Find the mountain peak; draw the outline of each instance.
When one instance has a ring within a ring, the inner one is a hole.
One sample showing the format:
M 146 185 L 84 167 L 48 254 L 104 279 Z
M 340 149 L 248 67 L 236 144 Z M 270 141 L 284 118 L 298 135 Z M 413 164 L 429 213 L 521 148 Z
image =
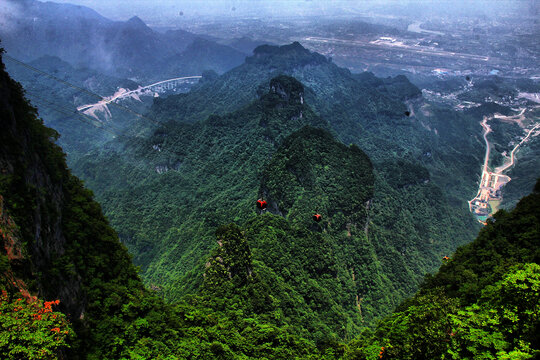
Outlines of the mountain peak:
M 143 27 L 147 27 L 147 26 L 142 19 L 141 19 L 137 16 L 133 16 L 125 23 L 132 26 Z
M 310 54 L 310 51 L 302 46 L 299 42 L 296 41 L 290 44 L 279 46 L 267 45 L 267 44 L 256 47 L 253 52 L 255 55 L 270 54 L 285 54 L 291 52 L 300 52 L 306 54 Z
M 290 44 L 281 46 L 261 45 L 253 50 L 253 56 L 246 58 L 246 63 L 263 64 L 273 67 L 282 68 L 299 67 L 309 65 L 315 65 L 330 62 L 324 56 L 314 52 L 312 52 L 305 48 L 298 42 L 294 42 Z

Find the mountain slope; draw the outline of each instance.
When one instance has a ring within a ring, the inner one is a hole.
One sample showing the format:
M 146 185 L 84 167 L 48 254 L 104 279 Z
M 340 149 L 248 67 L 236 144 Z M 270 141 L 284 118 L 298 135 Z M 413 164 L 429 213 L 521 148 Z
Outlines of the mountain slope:
M 312 53 L 297 42 L 280 47 L 264 45 L 255 48 L 253 56 L 247 58 L 245 64 L 226 73 L 215 82 L 207 84 L 189 94 L 176 96 L 157 102 L 153 114 L 159 119 L 163 115 L 168 114 L 168 119 L 175 118 L 179 121 L 191 122 L 203 119 L 212 113 L 220 114 L 232 111 L 242 106 L 256 98 L 258 89 L 264 93 L 265 84 L 273 77 L 283 74 L 295 77 L 307 87 L 306 98 L 314 106 L 315 110 L 320 111 L 319 107 L 331 107 L 331 103 L 335 101 L 341 102 L 345 99 L 363 107 L 367 116 L 375 116 L 375 113 L 387 110 L 394 116 L 401 116 L 405 108 L 401 105 L 368 86 L 364 86 L 353 79 L 349 71 L 338 67 L 321 55 L 316 53 Z M 214 102 L 202 105 L 201 100 L 208 91 L 212 93 L 215 98 Z M 398 107 L 391 111 L 391 106 Z M 348 100 L 352 94 L 354 99 Z
M 348 154 L 339 155 L 346 147 L 329 140 L 312 142 L 302 134 L 285 141 L 289 135 L 307 125 L 330 130 L 330 125 L 312 112 L 304 86 L 292 77 L 278 76 L 269 81 L 266 92 L 259 88 L 260 98 L 234 112 L 190 123 L 171 121 L 147 140 L 137 139 L 123 144 L 122 152 L 91 154 L 76 164 L 75 169 L 106 205 L 106 213 L 142 268 L 145 280 L 151 285 L 160 287 L 167 298 L 175 300 L 198 289 L 196 278 L 203 254 L 211 248 L 214 231 L 219 225 L 233 221 L 245 228 L 252 215 L 254 201 L 261 196 L 268 196 L 270 211 L 284 216 L 296 226 L 312 228 L 311 211 L 319 211 L 332 224 L 325 239 L 340 260 L 336 263 L 346 284 L 342 287 L 344 312 L 352 321 L 345 332 L 334 330 L 330 332 L 347 338 L 364 320 L 367 325 L 399 303 L 400 299 L 413 292 L 426 271 L 440 265 L 440 257 L 471 236 L 465 225 L 469 221 L 468 214 L 457 214 L 446 204 L 442 191 L 430 181 L 429 172 L 423 167 L 410 161 L 389 161 L 373 175 L 371 166 L 358 165 L 357 170 L 345 165 L 348 172 L 336 174 L 335 164 L 352 162 Z M 320 60 L 294 45 L 290 55 L 311 62 Z M 357 179 L 376 179 L 372 190 L 352 185 Z M 220 98 L 194 90 L 210 103 Z M 231 98 L 240 98 L 246 89 L 240 88 L 238 97 L 228 93 Z M 185 94 L 176 98 L 192 98 L 193 94 Z M 292 148 L 277 151 L 285 143 Z M 290 163 L 289 156 L 298 160 Z M 283 165 L 292 172 L 284 172 Z M 207 86 L 206 80 L 199 89 Z M 273 167 L 266 168 L 274 160 Z
M 59 135 L 53 130 L 45 127 L 35 118 L 35 111 L 23 99 L 21 86 L 12 81 L 2 69 L 1 87 L 2 95 L 2 141 L 0 165 L 2 169 L 0 194 L 4 197 L 6 210 L 10 213 L 20 230 L 19 236 L 23 257 L 10 263 L 13 274 L 28 284 L 28 291 L 39 293 L 41 297 L 61 300 L 60 310 L 69 314 L 77 332 L 85 332 L 97 325 L 110 311 L 120 310 L 113 302 L 104 308 L 99 304 L 114 298 L 129 298 L 128 293 L 143 292 L 143 287 L 125 249 L 117 240 L 115 234 L 101 214 L 99 205 L 92 201 L 91 192 L 83 188 L 80 181 L 69 173 L 66 167 L 63 152 L 51 142 Z M 88 347 L 98 334 L 90 330 L 89 338 L 77 345 L 82 348 Z M 7 285 L 10 292 L 17 290 L 15 286 Z M 88 296 L 95 293 L 101 294 L 100 298 Z M 131 282 L 129 289 L 125 286 Z
M 27 64 L 58 78 L 54 79 L 10 61 L 7 67 L 12 77 L 25 86 L 26 95 L 39 109 L 40 114 L 48 126 L 52 127 L 62 135 L 57 143 L 69 154 L 69 161 L 74 160 L 91 149 L 101 146 L 112 139 L 115 135 L 124 133 L 141 119 L 126 110 L 113 106 L 94 113 L 95 117 L 77 111 L 78 106 L 95 103 L 102 98 L 96 94 L 114 94 L 119 88 L 130 89 L 135 89 L 140 85 L 130 80 L 107 76 L 97 71 L 86 68 L 76 68 L 57 57 L 51 56 L 43 56 Z M 122 105 L 129 105 L 132 110 L 144 112 L 151 102 L 143 98 L 141 102 L 134 100 L 125 100 Z M 67 86 L 64 81 L 76 86 Z M 80 90 L 88 88 L 88 92 Z
M 201 74 L 206 70 L 212 70 L 221 74 L 235 67 L 243 62 L 246 54 L 230 47 L 216 43 L 212 41 L 201 38 L 195 38 L 182 52 L 162 61 L 167 68 L 167 74 L 172 77 L 178 74 Z
M 416 290 L 425 273 L 439 267 L 441 258 L 472 238 L 478 227 L 462 198 L 451 203 L 451 193 L 437 184 L 426 165 L 450 166 L 423 156 L 430 151 L 439 156 L 445 149 L 433 150 L 441 141 L 416 121 L 406 119 L 400 112 L 406 108 L 399 100 L 413 93 L 414 88 L 403 78 L 381 80 L 367 74 L 365 83 L 360 83 L 346 70 L 339 68 L 320 55 L 312 53 L 297 44 L 279 47 L 262 47 L 244 64 L 219 77 L 209 75 L 189 93 L 156 100 L 151 117 L 168 122 L 163 128 L 155 130 L 150 138 L 116 142 L 122 150 L 97 152 L 83 158 L 73 168 L 96 193 L 113 225 L 143 271 L 143 276 L 149 285 L 159 286 L 167 298 L 175 299 L 198 288 L 192 282 L 181 280 L 200 265 L 200 257 L 212 247 L 214 231 L 219 225 L 233 221 L 244 227 L 253 212 L 253 201 L 259 196 L 273 196 L 288 187 L 278 180 L 272 193 L 259 185 L 266 165 L 287 136 L 305 125 L 326 128 L 337 138 L 354 137 L 361 150 L 367 148 L 377 161 L 370 157 L 374 167 L 373 199 L 368 204 L 363 194 L 349 202 L 346 197 L 357 192 L 349 189 L 348 178 L 330 177 L 318 170 L 309 173 L 317 176 L 318 189 L 304 192 L 301 180 L 284 201 L 291 202 L 301 197 L 297 208 L 293 207 L 291 221 L 300 213 L 305 222 L 307 212 L 352 208 L 357 214 L 336 216 L 332 221 L 341 224 L 328 241 L 334 246 L 340 245 L 351 261 L 343 267 L 349 269 L 348 278 L 377 278 L 363 283 L 356 294 L 348 299 L 349 309 L 357 309 L 360 302 L 364 320 L 370 324 Z M 299 81 L 279 75 L 283 69 L 309 78 L 313 88 L 303 88 L 303 95 L 290 103 L 291 92 Z M 321 109 L 336 109 L 336 113 L 327 112 L 332 122 L 322 120 L 310 109 L 311 101 Z M 348 244 L 347 231 L 360 231 L 363 235 Z M 317 154 L 314 148 L 307 146 L 311 154 L 333 162 L 342 160 Z M 304 165 L 317 170 L 331 164 L 309 162 Z M 308 209 L 305 204 L 310 197 L 323 202 Z M 328 193 L 338 189 L 339 194 L 330 201 Z M 448 182 L 454 180 L 449 169 L 444 173 Z M 276 73 L 263 87 L 260 81 Z M 360 115 L 362 108 L 369 108 L 366 117 Z M 208 110 L 221 114 L 204 117 Z M 371 127 L 373 131 L 360 131 L 364 126 Z M 281 78 L 279 87 L 270 85 Z M 345 291 L 352 295 L 354 286 Z M 226 114 L 229 108 L 238 109 Z M 448 127 L 461 125 L 457 122 Z
M 539 317 L 540 263 L 540 179 L 531 194 L 520 200 L 515 209 L 509 212 L 502 210 L 496 213 L 473 242 L 458 249 L 452 258 L 447 260 L 435 275 L 427 277 L 416 296 L 404 302 L 394 313 L 383 320 L 372 333 L 367 332 L 351 344 L 345 359 L 370 359 L 379 354 L 384 359 L 480 358 L 491 359 L 499 358 L 524 359 L 536 358 L 540 352 L 540 321 Z
M 474 185 L 482 160 L 482 136 L 475 117 L 427 103 L 421 98 L 421 92 L 403 76 L 385 79 L 379 79 L 369 73 L 351 74 L 349 70 L 337 66 L 320 54 L 310 52 L 298 43 L 277 47 L 265 45 L 255 48 L 253 56 L 246 58 L 245 63 L 229 71 L 213 81 L 207 81 L 187 94 L 182 94 L 155 101 L 149 116 L 157 119 L 190 122 L 198 121 L 212 114 L 222 114 L 235 110 L 256 98 L 260 92 L 264 93 L 265 85 L 270 78 L 283 74 L 295 77 L 306 86 L 306 99 L 315 111 L 329 122 L 341 141 L 347 144 L 354 143 L 364 150 L 377 165 L 395 157 L 421 164 L 429 169 L 438 185 L 445 190 L 450 202 L 461 201 L 460 211 L 465 211 L 466 203 L 462 199 L 469 198 L 477 190 Z M 406 116 L 404 111 L 412 111 L 412 116 Z
M 7 75 L 2 64 L 0 68 L 0 124 L 4 130 L 0 134 L 0 230 L 2 245 L 0 256 L 0 306 L 2 313 L 0 320 L 0 346 L 3 354 L 12 358 L 59 358 L 76 359 L 129 358 L 206 359 L 210 358 L 285 359 L 292 357 L 301 359 L 326 358 L 313 343 L 296 335 L 286 321 L 272 321 L 267 307 L 258 308 L 240 317 L 238 312 L 219 311 L 215 305 L 221 287 L 231 287 L 226 278 L 178 305 L 167 305 L 152 291 L 145 289 L 125 248 L 119 241 L 115 231 L 109 226 L 93 196 L 67 168 L 62 150 L 54 143 L 58 133 L 44 126 L 23 96 L 23 89 Z M 218 232 L 218 241 L 235 243 L 234 232 Z M 237 291 L 249 291 L 252 287 L 247 283 Z M 247 303 L 237 302 L 235 306 L 250 309 Z M 51 310 L 54 305 L 63 313 Z M 262 295 L 255 292 L 254 301 Z M 52 300 L 43 303 L 37 298 Z
M 162 285 L 169 284 L 194 265 L 212 242 L 200 240 L 211 237 L 216 226 L 231 221 L 239 221 L 252 212 L 254 199 L 259 185 L 258 174 L 284 138 L 289 134 L 305 125 L 328 128 L 327 123 L 312 112 L 307 105 L 300 102 L 299 98 L 290 98 L 291 88 L 288 96 L 278 93 L 275 87 L 259 100 L 234 113 L 221 116 L 212 116 L 205 120 L 191 125 L 172 123 L 156 131 L 151 139 L 132 141 L 122 153 L 111 156 L 105 153 L 100 156 L 90 155 L 76 165 L 77 170 L 91 187 L 103 186 L 106 201 L 114 205 L 108 215 L 115 222 L 124 223 L 117 228 L 122 239 L 134 250 L 136 261 L 146 269 L 151 262 L 156 269 L 148 269 Z M 293 79 L 284 79 L 296 84 L 295 94 L 300 97 L 303 92 L 302 85 Z M 143 223 L 136 217 L 145 214 Z M 105 174 L 117 174 L 125 177 L 114 176 L 110 177 Z

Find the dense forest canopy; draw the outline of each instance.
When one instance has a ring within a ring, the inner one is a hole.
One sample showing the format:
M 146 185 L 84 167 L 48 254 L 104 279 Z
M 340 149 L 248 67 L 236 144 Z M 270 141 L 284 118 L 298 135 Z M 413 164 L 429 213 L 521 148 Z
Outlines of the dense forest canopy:
M 0 355 L 7 359 L 324 359 L 345 360 L 406 359 L 540 359 L 540 274 L 539 83 L 537 73 L 537 6 L 504 2 L 483 7 L 481 13 L 461 16 L 472 4 L 405 4 L 359 4 L 321 1 L 287 1 L 287 10 L 238 0 L 231 8 L 224 0 L 192 7 L 186 2 L 169 4 L 166 15 L 158 15 L 166 2 L 157 1 L 142 14 L 125 15 L 147 5 L 133 4 L 113 21 L 75 0 L 80 5 L 34 0 L 8 0 L 0 3 L 0 36 L 7 51 L 0 49 Z M 119 4 L 111 0 L 92 3 L 102 9 Z M 255 7 L 262 12 L 245 17 Z M 294 17 L 281 16 L 294 8 Z

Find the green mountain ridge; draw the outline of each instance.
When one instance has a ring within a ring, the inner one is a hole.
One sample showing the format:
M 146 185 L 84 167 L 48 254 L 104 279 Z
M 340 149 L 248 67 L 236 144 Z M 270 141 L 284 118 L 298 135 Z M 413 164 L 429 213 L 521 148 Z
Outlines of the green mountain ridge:
M 83 178 L 104 205 L 105 213 L 134 257 L 147 284 L 161 288 L 166 299 L 175 300 L 196 290 L 191 279 L 184 286 L 182 278 L 193 273 L 213 244 L 213 233 L 218 226 L 231 222 L 244 226 L 253 214 L 255 200 L 261 196 L 274 196 L 288 184 L 282 182 L 272 190 L 259 186 L 266 167 L 287 136 L 307 125 L 327 129 L 338 140 L 345 129 L 358 141 L 358 152 L 368 143 L 377 144 L 377 162 L 372 160 L 375 170 L 373 176 L 373 197 L 352 188 L 348 180 L 363 172 L 355 169 L 341 177 L 333 170 L 321 172 L 328 165 L 324 161 L 340 162 L 350 158 L 328 157 L 317 154 L 317 149 L 307 146 L 311 157 L 323 156 L 320 163 L 308 161 L 294 172 L 307 170 L 319 188 L 303 191 L 299 185 L 290 195 L 288 202 L 302 196 L 290 220 L 303 219 L 305 225 L 311 224 L 312 211 L 355 210 L 354 216 L 347 214 L 333 219 L 345 233 L 332 232 L 328 241 L 336 247 L 349 230 L 368 238 L 343 247 L 352 260 L 347 277 L 367 277 L 370 268 L 380 280 L 356 294 L 350 289 L 349 309 L 357 309 L 362 298 L 374 299 L 369 293 L 378 294 L 380 301 L 365 300 L 363 318 L 370 324 L 415 291 L 424 274 L 439 267 L 441 257 L 472 238 L 476 225 L 462 200 L 455 205 L 449 201 L 447 193 L 434 182 L 429 170 L 410 153 L 422 150 L 414 146 L 411 151 L 396 152 L 397 143 L 388 149 L 373 132 L 355 132 L 354 126 L 372 121 L 381 123 L 403 142 L 417 141 L 420 135 L 408 140 L 406 135 L 422 127 L 400 113 L 407 107 L 395 98 L 407 97 L 407 91 L 401 92 L 407 78 L 379 80 L 368 74 L 366 84 L 360 84 L 347 70 L 339 68 L 320 55 L 312 53 L 297 43 L 280 47 L 263 46 L 243 65 L 219 77 L 207 80 L 189 93 L 157 100 L 153 108 L 166 110 L 166 117 L 150 115 L 167 122 L 149 137 L 115 142 L 120 151 L 106 149 L 93 152 L 74 165 L 74 171 Z M 311 110 L 313 100 L 320 108 L 324 97 L 316 97 L 314 87 L 308 88 L 294 78 L 280 72 L 284 67 L 319 76 L 309 80 L 324 94 L 339 94 L 352 103 L 341 104 L 338 115 L 332 115 L 333 122 L 328 122 Z M 189 111 L 189 105 L 211 110 L 223 106 L 217 113 L 193 122 L 184 119 L 174 110 Z M 367 101 L 372 108 L 365 119 L 356 115 Z M 347 115 L 347 125 L 340 128 L 335 121 L 342 114 Z M 250 103 L 242 104 L 242 97 L 250 98 L 249 89 L 255 92 Z M 270 78 L 263 89 L 259 81 L 275 73 L 275 77 Z M 345 93 L 341 83 L 359 90 Z M 326 82 L 329 73 L 336 77 L 337 84 Z M 317 204 L 309 208 L 305 204 L 311 196 Z M 228 113 L 224 110 L 236 106 L 238 110 Z M 361 256 L 351 255 L 362 247 Z M 388 95 L 381 94 L 374 86 L 383 89 Z M 317 142 L 322 150 L 328 145 Z M 278 69 L 267 73 L 269 66 Z M 271 172 L 280 174 L 279 167 Z M 389 84 L 396 84 L 392 91 Z
M 363 229 L 339 226 L 366 214 L 357 210 L 371 197 L 376 176 L 368 157 L 358 147 L 341 145 L 328 130 L 297 126 L 300 120 L 330 128 L 302 102 L 300 82 L 286 76 L 275 80 L 267 96 L 243 110 L 223 117 L 214 117 L 190 127 L 213 131 L 220 125 L 233 128 L 254 125 L 250 122 L 264 120 L 270 141 L 278 126 L 288 126 L 289 135 L 281 138 L 254 184 L 252 195 L 266 194 L 280 205 L 297 196 L 313 197 L 331 176 L 337 176 L 336 185 L 349 185 L 358 192 L 351 208 L 341 207 L 324 215 L 328 221 L 308 230 L 301 214 L 312 210 L 310 202 L 293 202 L 287 216 L 254 213 L 253 199 L 249 199 L 251 217 L 240 227 L 234 224 L 217 226 L 210 250 L 202 255 L 200 266 L 182 280 L 194 290 L 174 305 L 166 304 L 156 292 L 146 289 L 115 231 L 109 226 L 93 196 L 67 168 L 64 154 L 54 142 L 58 133 L 44 126 L 23 95 L 22 87 L 9 78 L 2 65 L 0 72 L 0 122 L 4 131 L 0 132 L 0 230 L 4 250 L 0 254 L 0 352 L 9 359 L 29 358 L 42 359 L 333 359 L 534 358 L 539 353 L 540 229 L 540 180 L 531 195 L 521 200 L 513 211 L 499 211 L 473 242 L 459 249 L 434 276 L 428 277 L 415 297 L 403 303 L 373 329 L 360 330 L 361 319 L 371 312 L 368 299 L 355 297 L 362 289 L 373 298 L 372 307 L 381 301 L 381 289 L 396 283 L 385 278 L 384 264 L 377 261 L 374 237 L 366 236 Z M 315 199 L 324 210 L 347 196 L 339 188 L 327 190 L 329 197 Z M 283 176 L 295 176 L 294 186 L 282 189 L 277 182 Z M 167 139 L 168 133 L 163 129 L 154 136 Z M 423 183 L 424 174 L 406 186 L 415 188 L 414 181 Z M 350 271 L 350 263 L 368 265 Z M 358 170 L 360 175 L 349 178 L 350 172 Z M 219 223 L 222 219 L 210 216 L 209 220 Z M 360 333 L 354 341 L 342 343 Z M 329 168 L 320 165 L 323 160 Z
M 540 353 L 540 300 L 539 296 L 540 284 L 540 179 L 532 193 L 520 200 L 515 209 L 509 212 L 502 210 L 496 213 L 473 242 L 459 248 L 451 258 L 444 263 L 436 274 L 427 277 L 416 295 L 399 306 L 394 313 L 379 323 L 374 332 L 366 332 L 350 345 L 344 359 L 370 359 L 380 355 L 384 359 L 432 359 L 436 358 L 469 359 L 536 359 Z
M 65 358 L 74 359 L 133 358 L 202 359 L 238 356 L 250 358 L 321 358 L 313 342 L 300 338 L 288 325 L 269 321 L 263 315 L 216 312 L 215 295 L 202 292 L 176 306 L 167 305 L 152 291 L 145 289 L 125 248 L 119 241 L 115 231 L 109 226 L 93 196 L 67 168 L 64 154 L 54 142 L 58 135 L 54 130 L 45 127 L 23 95 L 20 85 L 11 80 L 2 67 L 0 74 L 0 112 L 3 131 L 0 135 L 0 232 L 6 253 L 0 253 L 0 306 L 3 313 L 0 317 L 0 347 L 2 354 L 11 359 L 26 358 Z M 52 321 L 63 314 L 49 311 L 51 304 L 58 304 L 58 309 L 65 314 L 70 323 Z M 43 307 L 42 298 L 53 300 Z M 56 338 L 50 338 L 50 332 L 59 334 Z

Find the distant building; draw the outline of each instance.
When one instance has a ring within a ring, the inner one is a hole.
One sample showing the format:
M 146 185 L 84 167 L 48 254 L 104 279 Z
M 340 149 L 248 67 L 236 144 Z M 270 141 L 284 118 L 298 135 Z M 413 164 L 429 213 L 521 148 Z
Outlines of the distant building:
M 438 75 L 444 75 L 448 74 L 449 71 L 447 69 L 443 69 L 437 68 L 433 70 L 432 71 L 432 72 Z

